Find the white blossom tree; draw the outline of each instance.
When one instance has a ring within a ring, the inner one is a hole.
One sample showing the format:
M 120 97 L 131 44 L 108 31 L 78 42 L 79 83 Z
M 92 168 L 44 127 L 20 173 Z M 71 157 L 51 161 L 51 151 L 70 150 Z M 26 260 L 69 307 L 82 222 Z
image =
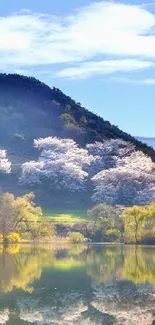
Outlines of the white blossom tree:
M 56 137 L 49 137 L 47 138 L 34 140 L 34 146 L 40 150 L 42 150 L 38 161 L 33 161 L 27 162 L 22 165 L 22 174 L 20 178 L 20 182 L 26 184 L 32 185 L 37 184 L 47 183 L 50 187 L 59 190 L 67 190 L 71 192 L 80 191 L 84 189 L 85 184 L 88 174 L 86 171 L 88 165 L 90 165 L 93 160 L 93 156 L 88 154 L 88 151 L 79 147 L 73 140 L 69 139 L 60 139 Z
M 116 167 L 105 170 L 103 170 L 94 176 L 92 179 L 94 183 L 95 187 L 94 193 L 92 197 L 95 202 L 105 202 L 112 205 L 116 204 L 133 205 L 135 204 L 140 205 L 146 204 L 150 202 L 155 199 L 155 165 L 150 158 L 139 151 L 137 152 L 133 152 L 130 156 L 122 158 L 118 157 L 116 163 Z
M 0 172 L 10 173 L 11 169 L 11 163 L 7 158 L 6 150 L 0 150 Z
M 88 144 L 85 149 L 79 147 L 73 139 L 60 139 L 56 137 L 50 137 L 43 139 L 38 139 L 34 140 L 34 146 L 41 151 L 38 161 L 33 161 L 27 162 L 22 165 L 22 173 L 19 181 L 23 184 L 33 185 L 37 184 L 39 185 L 43 184 L 55 190 L 64 190 L 72 192 L 81 191 L 85 189 L 87 179 L 92 180 L 94 185 L 94 193 L 92 197 L 95 202 L 105 202 L 109 204 L 125 205 L 142 204 L 147 204 L 155 198 L 155 166 L 151 159 L 140 151 L 135 151 L 134 145 L 119 139 L 107 141 L 103 143 L 97 142 L 93 144 Z
M 86 147 L 88 151 L 89 154 L 94 156 L 94 160 L 93 160 L 89 169 L 89 173 L 91 177 L 103 170 L 116 167 L 117 161 L 118 158 L 122 159 L 130 154 L 134 151 L 135 151 L 135 146 L 129 142 L 119 139 L 110 139 L 112 140 L 107 140 L 102 143 L 100 142 L 96 142 L 92 144 L 88 144 Z

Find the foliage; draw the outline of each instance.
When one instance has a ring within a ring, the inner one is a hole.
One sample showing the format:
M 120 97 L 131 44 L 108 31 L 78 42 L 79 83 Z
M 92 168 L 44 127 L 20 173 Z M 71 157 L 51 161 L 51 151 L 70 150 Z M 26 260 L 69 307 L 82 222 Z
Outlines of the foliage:
M 88 124 L 88 122 L 85 116 L 82 116 L 80 119 L 80 123 L 83 127 L 84 126 Z
M 75 121 L 75 120 L 73 116 L 67 113 L 63 113 L 65 114 L 61 114 L 60 117 L 62 121 L 66 124 L 73 123 L 74 125 Z
M 88 211 L 87 213 L 89 218 L 95 221 L 95 222 L 100 221 L 102 222 L 102 219 L 105 218 L 111 218 L 116 221 L 117 220 L 119 219 L 119 207 L 114 207 L 109 205 L 105 203 L 101 203 L 101 204 L 96 205 L 89 210 Z
M 47 221 L 45 220 L 41 221 L 33 223 L 32 224 L 30 230 L 31 236 L 33 239 L 38 238 L 48 237 L 52 237 L 56 235 L 55 229 L 56 228 Z
M 48 182 L 50 187 L 58 190 L 62 189 L 67 190 L 71 192 L 80 191 L 84 188 L 85 184 L 85 180 L 88 175 L 85 169 L 90 164 L 93 159 L 93 157 L 89 155 L 86 149 L 79 148 L 79 147 L 73 140 L 69 139 L 60 139 L 56 137 L 48 137 L 50 138 L 40 139 L 34 140 L 34 146 L 40 150 L 41 150 L 41 154 L 39 158 L 38 162 L 32 161 L 33 162 L 24 163 L 22 167 L 22 174 L 20 180 L 21 183 L 32 185 L 35 184 L 42 184 L 42 182 Z
M 155 166 L 151 159 L 143 154 L 142 152 L 134 152 L 130 155 L 121 159 L 117 156 L 116 167 L 105 170 L 103 170 L 96 175 L 92 179 L 95 186 L 95 190 L 93 196 L 93 200 L 98 202 L 102 201 L 107 203 L 111 205 L 120 204 L 124 205 L 131 206 L 135 204 L 140 205 L 144 205 L 151 202 L 155 196 Z
M 15 198 L 13 194 L 7 193 L 3 193 L 5 194 L 0 195 L 0 231 L 3 236 L 5 236 L 9 233 L 15 231 L 16 225 L 16 218 L 17 216 L 16 211 L 13 205 L 14 205 Z
M 34 194 L 32 193 L 25 194 L 24 196 L 15 198 L 13 194 L 7 193 L 0 196 L 0 230 L 5 238 L 9 233 L 16 232 L 23 236 L 27 232 L 31 238 L 50 236 L 54 236 L 55 232 L 54 226 L 47 221 L 43 219 L 42 215 L 42 211 L 40 207 L 35 206 L 34 200 Z
M 126 157 L 130 154 L 135 150 L 135 146 L 132 143 L 124 141 L 120 139 L 112 139 L 110 140 L 104 141 L 103 143 L 99 142 L 96 142 L 92 144 L 87 144 L 86 147 L 88 151 L 89 154 L 95 157 L 95 158 L 92 162 L 89 172 L 90 176 L 97 175 L 100 171 L 105 170 L 116 167 L 118 162 L 118 159 L 121 160 Z
M 8 244 L 13 243 L 18 243 L 20 240 L 20 235 L 18 233 L 12 232 L 14 233 L 10 233 L 4 237 L 4 242 Z
M 106 203 L 102 203 L 95 206 L 87 212 L 90 219 L 94 220 L 93 240 L 98 241 L 103 241 L 112 242 L 119 241 L 121 240 L 122 224 L 120 217 L 120 207 L 116 206 L 115 207 L 107 205 Z
M 17 198 L 14 203 L 14 206 L 16 210 L 17 215 L 16 224 L 16 229 L 17 229 L 19 233 L 28 232 L 32 238 L 51 236 L 55 235 L 55 231 L 54 226 L 49 223 L 49 222 L 44 220 L 42 217 L 43 215 L 42 211 L 40 207 L 36 207 L 34 202 L 33 201 L 34 197 L 34 193 L 29 193 L 21 197 Z
M 109 229 L 105 231 L 104 237 L 104 241 L 111 242 L 120 242 L 121 238 L 121 232 L 117 229 Z
M 74 140 L 70 139 L 62 139 L 55 137 L 49 137 L 44 139 L 42 138 L 34 140 L 34 146 L 41 151 L 38 161 L 33 161 L 27 162 L 22 165 L 22 172 L 19 183 L 32 186 L 36 184 L 40 185 L 44 184 L 50 188 L 56 190 L 68 191 L 72 193 L 86 189 L 89 191 L 90 187 L 90 179 L 93 181 L 94 191 L 92 198 L 95 202 L 105 202 L 111 205 L 122 205 L 131 206 L 135 204 L 143 205 L 152 201 L 155 196 L 155 166 L 150 157 L 146 156 L 141 152 L 136 152 L 133 144 L 118 139 L 107 141 L 104 143 L 95 142 L 97 143 L 87 145 L 86 149 L 80 148 Z
M 155 217 L 154 219 L 155 213 L 155 203 L 151 203 L 150 205 L 142 206 L 134 206 L 125 210 L 122 214 L 122 218 L 124 222 L 124 241 L 127 243 L 154 243 L 155 237 Z
M 69 236 L 67 237 L 69 241 L 73 244 L 82 243 L 87 241 L 87 239 L 88 238 L 84 237 L 84 235 L 79 232 L 71 232 L 67 235 Z

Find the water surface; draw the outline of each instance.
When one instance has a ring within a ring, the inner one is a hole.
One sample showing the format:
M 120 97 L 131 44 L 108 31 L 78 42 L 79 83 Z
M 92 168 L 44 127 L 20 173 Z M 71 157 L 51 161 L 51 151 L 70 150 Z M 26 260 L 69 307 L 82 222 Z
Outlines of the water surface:
M 26 246 L 14 245 L 4 249 L 0 246 L 0 324 L 19 325 L 29 324 L 40 325 L 112 325 L 116 324 L 129 325 L 143 324 L 148 325 L 154 324 L 155 316 L 155 247 L 141 247 L 117 245 L 109 245 L 69 246 L 65 248 L 58 248 L 50 246 Z

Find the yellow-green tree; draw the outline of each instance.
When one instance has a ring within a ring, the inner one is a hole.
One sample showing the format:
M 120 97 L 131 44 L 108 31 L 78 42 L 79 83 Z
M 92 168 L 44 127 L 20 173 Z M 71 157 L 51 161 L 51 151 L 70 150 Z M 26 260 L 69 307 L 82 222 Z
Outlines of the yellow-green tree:
M 47 236 L 51 236 L 55 234 L 54 227 L 53 225 L 52 225 L 47 221 L 43 219 L 43 215 L 42 210 L 40 207 L 36 207 L 35 203 L 34 202 L 34 197 L 35 197 L 33 193 L 29 193 L 21 197 L 16 197 L 18 198 L 14 201 L 13 205 L 16 210 L 16 216 L 17 214 L 16 223 L 16 230 L 20 233 L 27 232 L 32 236 L 30 237 L 35 238 Z
M 55 234 L 54 230 L 54 226 L 44 219 L 43 216 L 42 209 L 36 206 L 34 202 L 34 193 L 29 193 L 21 197 L 15 198 L 13 194 L 7 193 L 0 196 L 0 232 L 3 236 L 3 238 L 10 233 L 15 232 L 20 233 L 18 234 L 22 235 L 27 232 L 31 238 L 35 238 L 47 236 L 51 236 Z
M 133 207 L 126 209 L 122 214 L 122 218 L 124 222 L 124 241 L 128 243 L 136 243 L 136 244 L 142 240 L 142 232 L 148 212 L 147 207 L 137 206 L 133 206 Z
M 96 240 L 99 239 L 99 240 L 108 241 L 116 241 L 120 240 L 120 231 L 122 230 L 121 223 L 119 216 L 120 212 L 118 207 L 114 207 L 109 205 L 105 203 L 103 203 L 95 206 L 87 212 L 89 218 L 94 221 L 93 233 L 95 234 L 95 230 L 97 232 L 96 236 L 97 236 Z
M 16 211 L 13 206 L 14 201 L 15 199 L 13 194 L 7 193 L 5 193 L 0 196 L 0 232 L 3 236 L 3 237 L 7 235 L 9 232 L 13 232 L 15 230 L 16 224 L 16 218 L 17 216 Z

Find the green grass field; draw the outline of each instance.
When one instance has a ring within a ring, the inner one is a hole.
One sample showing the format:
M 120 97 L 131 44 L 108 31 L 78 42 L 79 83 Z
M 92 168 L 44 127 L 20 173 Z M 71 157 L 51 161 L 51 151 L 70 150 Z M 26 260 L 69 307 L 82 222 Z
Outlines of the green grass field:
M 55 209 L 43 209 L 44 218 L 45 217 L 50 218 L 53 223 L 69 223 L 69 224 L 81 222 L 90 222 L 90 220 L 88 220 L 87 214 L 86 210 L 68 210 L 62 211 Z

